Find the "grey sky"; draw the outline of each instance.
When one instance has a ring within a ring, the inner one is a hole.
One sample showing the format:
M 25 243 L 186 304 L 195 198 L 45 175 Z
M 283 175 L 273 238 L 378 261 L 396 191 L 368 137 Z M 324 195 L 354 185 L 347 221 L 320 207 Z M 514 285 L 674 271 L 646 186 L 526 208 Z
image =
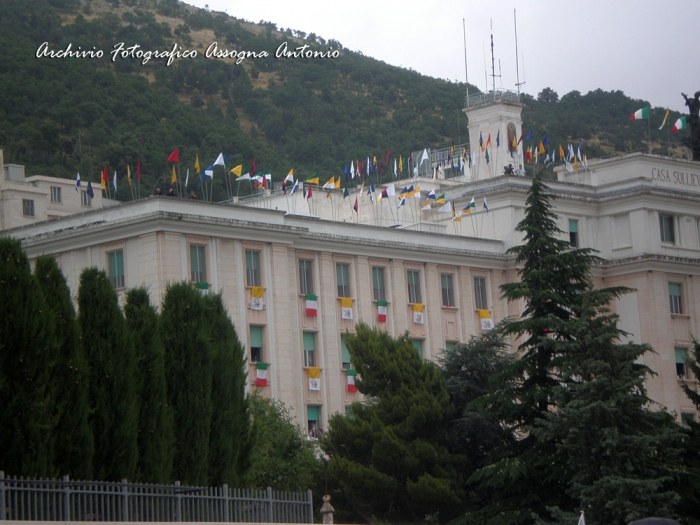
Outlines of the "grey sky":
M 501 78 L 496 78 L 496 87 L 515 90 L 516 74 L 513 8 L 517 10 L 520 80 L 526 82 L 521 90 L 534 96 L 545 87 L 550 87 L 562 95 L 573 90 L 583 93 L 596 89 L 621 90 L 630 97 L 647 100 L 654 106 L 668 106 L 677 111 L 686 111 L 680 92 L 691 94 L 700 89 L 700 2 L 696 0 L 668 0 L 664 2 L 649 0 L 522 0 L 516 3 L 490 0 L 468 1 L 444 0 L 437 2 L 362 0 L 341 3 L 318 0 L 263 0 L 259 2 L 226 0 L 184 0 L 190 4 L 209 7 L 252 22 L 269 21 L 281 27 L 299 30 L 339 41 L 345 47 L 394 65 L 410 68 L 426 75 L 460 81 L 465 80 L 463 23 L 465 19 L 469 82 L 484 90 L 484 55 L 490 75 L 490 19 L 493 27 L 497 75 L 500 61 Z

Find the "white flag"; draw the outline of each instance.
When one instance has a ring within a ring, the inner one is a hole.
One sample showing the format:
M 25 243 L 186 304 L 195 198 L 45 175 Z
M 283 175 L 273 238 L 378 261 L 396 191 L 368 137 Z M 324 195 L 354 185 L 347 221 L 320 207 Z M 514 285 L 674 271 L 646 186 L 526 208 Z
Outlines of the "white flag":
M 388 197 L 389 196 L 395 196 L 395 189 L 394 184 L 390 184 L 386 189 Z
M 189 172 L 189 168 L 187 168 L 186 179 L 185 183 L 185 187 L 187 187 L 188 183 Z
M 76 186 L 75 188 L 76 192 L 79 192 L 79 189 L 81 185 L 81 181 L 79 172 L 77 173 L 76 182 Z
M 420 164 L 422 164 L 423 161 L 429 160 L 429 157 L 427 152 L 427 148 L 425 148 L 421 158 Z
M 452 205 L 451 201 L 448 201 L 436 211 L 439 213 L 452 213 Z
M 218 165 L 225 166 L 224 158 L 222 153 L 220 153 L 213 165 Z
M 116 193 L 117 190 L 117 174 L 116 169 L 113 176 L 113 186 Z

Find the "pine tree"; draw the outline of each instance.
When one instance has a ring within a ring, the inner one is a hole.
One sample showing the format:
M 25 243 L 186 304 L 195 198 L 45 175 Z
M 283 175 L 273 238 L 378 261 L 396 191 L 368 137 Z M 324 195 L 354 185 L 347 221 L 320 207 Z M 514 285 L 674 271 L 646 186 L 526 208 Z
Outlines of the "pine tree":
M 672 516 L 681 498 L 672 485 L 678 471 L 683 436 L 670 413 L 659 409 L 647 395 L 644 382 L 653 372 L 637 360 L 651 347 L 631 343 L 621 344 L 619 340 L 623 333 L 617 326 L 618 315 L 611 314 L 607 306 L 618 294 L 608 289 L 583 292 L 570 320 L 557 323 L 559 331 L 566 331 L 568 337 L 554 345 L 564 357 L 560 362 L 560 374 L 568 380 L 556 388 L 554 394 L 557 410 L 536 423 L 533 433 L 540 440 L 557 442 L 557 461 L 567 464 L 569 472 L 568 492 L 578 505 L 567 510 L 585 509 L 588 523 L 620 525 L 649 516 Z
M 53 459 L 53 430 L 57 421 L 55 394 L 51 387 L 51 374 L 56 358 L 56 340 L 54 330 L 54 317 L 35 278 L 31 274 L 28 259 L 21 249 L 19 240 L 0 238 L 0 466 L 8 474 L 26 476 L 50 476 L 54 474 Z
M 213 353 L 212 408 L 213 413 L 209 449 L 209 484 L 215 486 L 220 486 L 225 483 L 231 486 L 240 486 L 248 468 L 251 448 L 251 428 L 249 408 L 249 402 L 245 394 L 246 374 L 243 348 L 222 301 L 221 294 L 205 296 Z
M 90 422 L 95 441 L 95 451 L 93 472 L 96 479 L 104 481 L 118 481 L 124 478 L 132 480 L 136 479 L 138 457 L 138 414 L 135 352 L 129 340 L 123 315 L 118 305 L 117 297 L 105 273 L 94 268 L 89 268 L 82 271 L 78 295 L 79 319 L 83 345 L 90 369 L 90 399 L 92 407 Z
M 213 411 L 212 402 L 213 351 L 210 339 L 210 329 L 205 302 L 200 293 L 187 283 L 177 283 L 169 286 L 163 303 L 160 326 L 161 335 L 165 348 L 168 401 L 174 412 L 175 443 L 173 478 L 185 484 L 204 486 L 208 484 L 211 427 Z
M 139 451 L 138 468 L 138 480 L 150 483 L 165 484 L 172 482 L 174 429 L 172 408 L 167 404 L 167 389 L 165 377 L 165 352 L 158 328 L 158 314 L 150 303 L 148 292 L 144 287 L 128 290 L 124 309 L 127 327 L 135 350 L 137 366 L 137 380 L 139 404 L 138 447 Z
M 94 441 L 89 422 L 90 407 L 89 400 L 89 372 L 87 362 L 81 342 L 79 328 L 71 295 L 65 279 L 54 258 L 49 256 L 37 258 L 35 269 L 35 277 L 41 288 L 49 308 L 54 313 L 57 344 L 57 358 L 53 373 L 52 381 L 56 393 L 58 422 L 54 431 L 55 447 L 55 467 L 59 475 L 70 475 L 73 479 L 86 480 L 92 479 L 92 464 L 94 452 Z
M 461 510 L 461 494 L 456 467 L 461 459 L 450 454 L 451 438 L 449 427 L 454 411 L 440 371 L 434 364 L 421 359 L 407 334 L 396 339 L 360 323 L 356 326 L 357 333 L 348 337 L 347 345 L 359 377 L 356 388 L 368 398 L 367 404 L 352 404 L 353 417 L 336 415 L 331 418 L 328 436 L 323 446 L 330 457 L 329 472 L 342 489 L 356 513 L 365 519 L 419 520 L 428 519 L 449 520 Z

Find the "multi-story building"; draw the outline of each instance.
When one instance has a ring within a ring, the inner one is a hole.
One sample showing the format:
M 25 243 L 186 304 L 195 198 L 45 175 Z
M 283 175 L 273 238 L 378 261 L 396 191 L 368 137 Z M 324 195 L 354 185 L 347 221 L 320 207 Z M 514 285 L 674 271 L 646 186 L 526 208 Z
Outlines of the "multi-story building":
M 446 348 L 488 329 L 492 323 L 520 313 L 523 305 L 501 300 L 499 285 L 517 279 L 517 266 L 505 250 L 522 242 L 514 228 L 524 215 L 529 179 L 491 173 L 482 167 L 449 179 L 423 177 L 395 182 L 396 194 L 372 205 L 366 189 L 345 199 L 339 191 L 316 191 L 311 198 L 278 192 L 227 205 L 157 196 L 27 225 L 10 222 L 6 234 L 20 238 L 31 260 L 46 253 L 56 257 L 75 294 L 81 270 L 91 265 L 106 270 L 118 292 L 145 283 L 155 304 L 161 303 L 169 283 L 185 280 L 199 283 L 200 288 L 220 292 L 247 351 L 250 389 L 256 388 L 256 369 L 267 364 L 267 380 L 262 392 L 289 404 L 302 426 L 325 428 L 330 414 L 346 411 L 359 395 L 351 390 L 352 364 L 344 339 L 360 320 L 396 336 L 407 332 L 423 358 L 436 360 Z M 699 417 L 679 385 L 698 385 L 684 364 L 694 334 L 700 336 L 700 163 L 635 153 L 623 157 L 588 161 L 587 168 L 572 172 L 557 167 L 550 185 L 563 237 L 573 245 L 595 248 L 606 262 L 592 268 L 596 285 L 629 287 L 634 290 L 612 304 L 630 340 L 651 344 L 655 351 L 642 358 L 657 374 L 648 381 L 650 397 L 682 419 Z M 516 103 L 491 100 L 493 135 L 522 134 Z M 474 199 L 476 207 L 457 222 L 451 213 L 418 210 L 431 188 L 460 210 Z M 422 198 L 411 197 L 398 209 L 400 189 L 420 185 Z M 377 187 L 371 199 L 376 202 L 381 189 Z

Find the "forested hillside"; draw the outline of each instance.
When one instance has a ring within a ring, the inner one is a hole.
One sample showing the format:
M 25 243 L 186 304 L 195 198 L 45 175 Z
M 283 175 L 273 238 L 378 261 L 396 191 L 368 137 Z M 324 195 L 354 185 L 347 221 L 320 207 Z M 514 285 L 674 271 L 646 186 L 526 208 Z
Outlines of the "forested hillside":
M 97 181 L 99 171 L 105 166 L 124 180 L 128 164 L 134 174 L 137 160 L 141 162 L 145 192 L 170 182 L 170 168 L 164 161 L 175 148 L 180 148 L 182 178 L 198 156 L 203 170 L 222 152 L 228 156 L 228 166 L 248 165 L 255 159 L 258 172 L 272 170 L 273 180 L 281 180 L 292 167 L 301 179 L 317 172 L 326 179 L 339 174 L 350 160 L 376 156 L 381 167 L 389 150 L 391 158 L 423 147 L 434 148 L 467 141 L 463 84 L 426 77 L 414 71 L 395 67 L 343 48 L 340 42 L 262 22 L 254 24 L 170 0 L 0 0 L 0 145 L 5 151 L 5 161 L 27 165 L 28 174 L 46 174 L 72 178 L 80 170 L 83 180 Z M 584 140 L 589 156 L 645 149 L 647 125 L 627 120 L 628 115 L 648 102 L 629 99 L 620 92 L 571 93 L 561 96 L 546 89 L 536 97 L 525 97 L 524 128 L 532 128 L 536 138 L 549 132 L 550 143 Z M 125 49 L 138 43 L 141 51 L 170 51 L 176 44 L 180 52 L 197 50 L 197 58 L 175 58 L 169 66 L 167 58 L 115 57 L 110 52 L 122 41 Z M 337 58 L 276 58 L 275 52 L 285 41 L 289 52 L 306 45 L 308 50 L 326 54 L 338 50 Z M 219 50 L 247 51 L 268 56 L 244 59 L 205 57 L 205 50 L 215 41 Z M 35 56 L 44 41 L 48 51 L 103 51 L 102 58 Z M 666 131 L 657 132 L 664 110 L 653 109 L 655 152 L 666 152 Z M 221 177 L 215 179 L 214 198 L 224 198 L 226 193 Z M 117 198 L 130 198 L 129 187 L 121 183 Z

